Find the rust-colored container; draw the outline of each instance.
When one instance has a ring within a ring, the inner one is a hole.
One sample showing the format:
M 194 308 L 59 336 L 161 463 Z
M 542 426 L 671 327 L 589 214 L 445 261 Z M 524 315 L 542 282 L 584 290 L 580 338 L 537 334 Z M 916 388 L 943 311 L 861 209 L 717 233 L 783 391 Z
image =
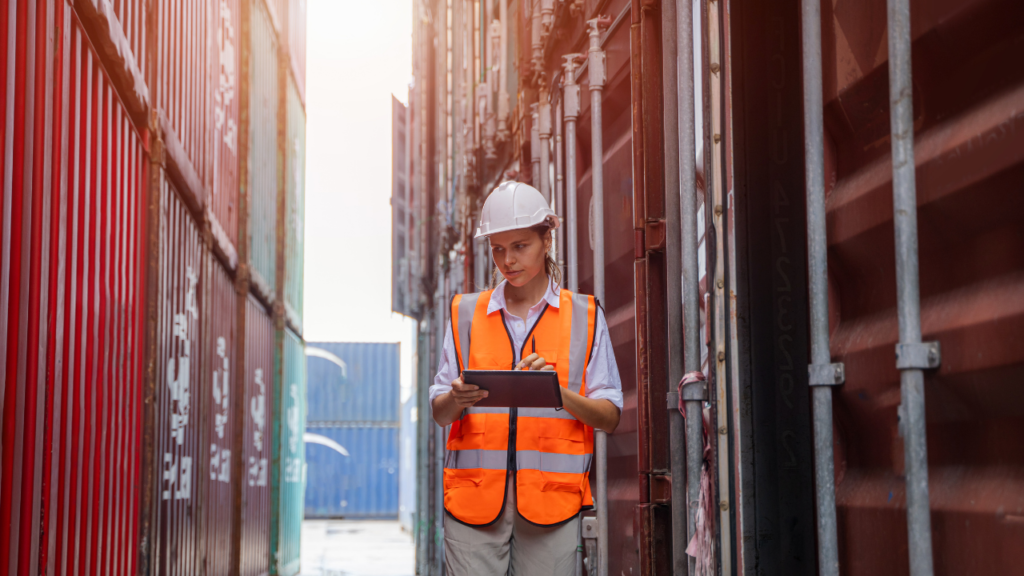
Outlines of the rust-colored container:
M 978 0 L 954 3 L 911 2 L 921 310 L 923 340 L 941 342 L 941 367 L 926 374 L 925 386 L 932 537 L 936 574 L 1008 574 L 1020 571 L 1024 558 L 1024 407 L 1024 197 L 1020 194 L 1024 173 L 1024 49 L 1024 7 L 1018 2 Z M 832 354 L 846 365 L 846 384 L 839 389 L 835 406 L 837 490 L 841 562 L 847 575 L 896 574 L 908 571 L 903 441 L 899 428 L 900 379 L 893 350 L 898 339 L 889 124 L 888 64 L 883 40 L 867 22 L 885 22 L 886 2 L 875 0 L 823 13 L 823 44 L 833 56 L 825 61 L 826 143 L 826 182 L 835 182 L 827 197 Z
M 242 456 L 243 472 L 239 478 L 242 482 L 242 524 L 240 530 L 241 557 L 240 576 L 259 576 L 268 574 L 270 563 L 270 520 L 271 516 L 270 483 L 272 394 L 274 361 L 274 332 L 273 323 L 263 306 L 251 295 L 246 303 L 244 414 L 240 451 Z
M 250 109 L 250 156 L 249 160 L 250 204 L 249 235 L 253 285 L 269 301 L 275 290 L 277 242 L 278 163 L 279 159 L 278 127 L 280 88 L 279 83 L 279 46 L 270 17 L 264 2 L 256 2 L 252 14 Z
M 204 345 L 202 387 L 197 393 L 204 398 L 205 409 L 201 417 L 206 454 L 201 483 L 205 488 L 202 493 L 201 515 L 204 519 L 203 534 L 204 565 L 208 574 L 226 574 L 230 572 L 235 538 L 236 484 L 244 480 L 236 461 L 236 442 L 240 429 L 236 407 L 243 399 L 241 393 L 242 380 L 236 372 L 238 368 L 235 360 L 237 332 L 238 300 L 233 281 L 217 258 L 208 255 L 203 278 L 205 310 Z
M 211 62 L 221 59 L 211 43 L 211 28 L 215 30 L 221 18 L 214 18 L 213 9 L 223 5 L 202 0 L 162 0 L 156 3 L 156 69 L 151 76 L 156 78 L 150 87 L 155 94 L 155 105 L 159 110 L 161 128 L 166 147 L 167 159 L 186 185 L 183 193 L 194 196 L 199 206 L 205 204 L 207 164 L 210 156 L 212 89 L 219 88 L 219 82 L 211 82 Z
M 0 353 L 3 357 L 0 391 L 0 573 L 20 576 L 34 574 L 134 574 L 138 545 L 141 408 L 141 240 L 144 236 L 141 200 L 147 162 L 141 140 L 120 103 L 74 13 L 63 0 L 14 3 L 0 15 L 0 70 L 7 80 L 0 87 L 0 100 L 12 114 L 0 120 L 0 157 L 5 157 L 0 250 Z
M 212 64 L 211 76 L 212 108 L 211 131 L 211 164 L 208 205 L 212 213 L 211 224 L 215 237 L 222 238 L 231 244 L 232 251 L 237 249 L 238 237 L 238 160 L 240 82 L 240 50 L 241 37 L 240 0 L 226 0 L 217 4 L 212 13 L 211 31 L 213 35 L 211 60 Z M 236 257 L 233 252 L 228 258 Z
M 202 479 L 199 475 L 205 470 L 204 460 L 209 457 L 209 449 L 203 445 L 203 408 L 211 403 L 202 392 L 204 351 L 201 331 L 208 304 L 202 298 L 201 284 L 207 253 L 194 220 L 178 193 L 164 177 L 160 197 L 159 248 L 160 284 L 158 292 L 155 427 L 154 459 L 158 468 L 154 520 L 153 565 L 155 574 L 185 576 L 197 573 L 201 564 L 200 542 Z

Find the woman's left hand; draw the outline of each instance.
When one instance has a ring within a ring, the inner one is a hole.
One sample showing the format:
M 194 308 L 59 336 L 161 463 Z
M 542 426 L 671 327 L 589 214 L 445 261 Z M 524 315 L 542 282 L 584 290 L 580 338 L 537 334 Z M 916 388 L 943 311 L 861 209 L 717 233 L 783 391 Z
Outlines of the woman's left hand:
M 514 370 L 554 370 L 555 367 L 546 363 L 545 359 L 536 353 L 533 353 L 522 359 L 516 366 Z

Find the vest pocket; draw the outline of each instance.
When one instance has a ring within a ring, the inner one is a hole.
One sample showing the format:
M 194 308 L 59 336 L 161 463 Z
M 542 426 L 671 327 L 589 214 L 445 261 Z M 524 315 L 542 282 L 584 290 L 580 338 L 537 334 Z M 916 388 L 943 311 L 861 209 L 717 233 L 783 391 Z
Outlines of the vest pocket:
M 569 483 L 549 481 L 545 481 L 541 488 L 541 492 L 562 492 L 574 494 L 580 494 L 582 490 L 581 486 L 577 483 Z

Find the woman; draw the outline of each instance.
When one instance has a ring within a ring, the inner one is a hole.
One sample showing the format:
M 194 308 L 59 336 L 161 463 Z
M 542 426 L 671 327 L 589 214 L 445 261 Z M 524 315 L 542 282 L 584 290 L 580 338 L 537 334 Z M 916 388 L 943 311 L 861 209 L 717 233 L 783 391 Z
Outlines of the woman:
M 451 426 L 446 446 L 444 481 L 446 566 L 449 575 L 574 575 L 581 510 L 593 507 L 588 475 L 593 453 L 593 428 L 612 433 L 619 421 L 622 404 L 621 385 L 603 313 L 593 296 L 574 294 L 558 287 L 559 269 L 549 254 L 558 220 L 538 190 L 519 182 L 505 182 L 489 195 L 483 208 L 476 239 L 488 239 L 493 260 L 504 280 L 490 291 L 453 297 L 442 359 L 429 393 L 435 422 L 442 427 Z M 558 373 L 564 409 L 474 407 L 488 393 L 462 381 L 462 370 L 510 370 L 553 370 Z

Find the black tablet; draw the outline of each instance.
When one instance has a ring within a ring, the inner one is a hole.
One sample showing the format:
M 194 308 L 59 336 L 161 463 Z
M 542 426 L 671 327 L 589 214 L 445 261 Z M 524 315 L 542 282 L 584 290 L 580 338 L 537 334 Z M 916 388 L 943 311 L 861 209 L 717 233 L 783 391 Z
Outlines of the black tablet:
M 479 407 L 520 407 L 543 408 L 562 408 L 562 400 L 557 373 L 551 370 L 541 371 L 509 371 L 464 370 L 462 377 L 465 383 L 474 385 L 489 392 L 489 396 L 474 404 Z

